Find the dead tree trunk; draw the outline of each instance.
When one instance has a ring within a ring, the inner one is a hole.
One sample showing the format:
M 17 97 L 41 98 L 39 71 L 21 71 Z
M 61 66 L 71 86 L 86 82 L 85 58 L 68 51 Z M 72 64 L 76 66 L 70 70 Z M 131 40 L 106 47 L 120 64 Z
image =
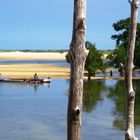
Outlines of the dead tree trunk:
M 126 79 L 127 95 L 127 110 L 126 127 L 125 140 L 137 140 L 136 136 L 135 138 L 134 123 L 134 114 L 135 98 L 135 91 L 133 89 L 133 84 L 132 80 L 133 74 L 132 74 L 134 66 L 133 64 L 134 56 L 135 42 L 136 38 L 137 22 L 138 9 L 139 5 L 139 0 L 129 0 L 129 2 L 131 6 L 131 23 L 129 36 L 128 53 L 128 57 L 126 71 Z
M 83 84 L 84 68 L 85 62 L 87 55 L 87 51 L 85 47 L 85 42 L 86 22 L 86 0 L 74 0 L 74 7 L 73 26 L 73 31 L 72 40 L 71 42 L 69 54 L 70 54 L 71 73 L 70 80 L 70 88 L 68 105 L 67 120 L 67 139 L 70 140 L 80 140 L 81 138 L 81 120 L 82 110 L 83 90 Z

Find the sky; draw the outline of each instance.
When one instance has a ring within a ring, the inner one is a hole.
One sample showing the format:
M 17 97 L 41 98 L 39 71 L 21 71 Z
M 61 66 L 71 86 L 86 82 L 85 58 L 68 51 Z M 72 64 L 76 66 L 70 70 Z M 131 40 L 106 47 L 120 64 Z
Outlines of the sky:
M 0 49 L 11 50 L 21 50 L 25 49 L 36 50 L 54 50 L 69 49 L 69 45 L 71 41 L 72 36 L 73 16 L 73 0 L 0 0 Z M 86 30 L 86 40 L 96 44 L 96 48 L 100 50 L 106 50 L 115 48 L 115 41 L 111 39 L 111 35 L 116 34 L 116 33 L 112 27 L 113 23 L 122 19 L 126 18 L 130 16 L 130 6 L 127 0 L 102 0 L 104 1 L 96 0 L 87 0 L 87 17 L 86 21 L 87 25 Z M 140 15 L 138 19 L 140 22 Z

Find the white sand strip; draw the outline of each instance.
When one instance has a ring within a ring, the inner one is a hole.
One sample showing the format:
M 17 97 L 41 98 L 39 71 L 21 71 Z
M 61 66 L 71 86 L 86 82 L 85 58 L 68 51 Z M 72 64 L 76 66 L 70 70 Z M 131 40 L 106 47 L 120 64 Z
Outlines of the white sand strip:
M 17 51 L 13 52 L 0 52 L 0 60 L 65 60 L 65 57 L 67 53 L 65 52 L 66 53 L 52 52 L 22 52 Z

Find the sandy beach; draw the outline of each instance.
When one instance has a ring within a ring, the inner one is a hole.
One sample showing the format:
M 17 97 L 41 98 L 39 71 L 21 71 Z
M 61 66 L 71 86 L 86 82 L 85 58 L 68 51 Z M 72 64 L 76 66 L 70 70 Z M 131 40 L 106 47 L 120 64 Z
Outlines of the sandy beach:
M 65 67 L 56 66 L 54 65 L 38 64 L 12 64 L 10 65 L 0 65 L 0 72 L 2 77 L 17 78 L 33 78 L 34 74 L 37 73 L 39 77 L 47 78 L 48 77 L 54 78 L 55 77 L 69 77 L 69 68 Z
M 54 78 L 69 78 L 70 74 L 70 68 L 68 67 L 59 66 L 46 64 L 1 64 L 0 67 L 0 73 L 2 77 L 15 78 L 33 78 L 34 74 L 37 73 L 40 78 L 45 78 L 49 77 Z M 0 52 L 0 60 L 65 60 L 65 57 L 66 53 L 62 53 L 56 52 L 52 53 L 48 52 Z M 92 79 L 99 80 L 124 80 L 124 77 L 92 77 Z M 134 79 L 140 79 L 140 77 L 134 77 Z M 84 78 L 87 79 L 87 77 Z
M 34 73 L 38 73 L 38 76 L 41 77 L 69 77 L 69 73 L 70 71 L 68 67 L 64 67 L 52 65 L 42 64 L 8 64 L 4 65 L 0 65 L 0 72 L 2 77 L 19 78 L 30 78 L 34 76 Z M 52 53 L 48 52 L 0 52 L 0 60 L 65 60 L 65 57 L 66 53 L 62 53 L 56 52 Z
M 65 55 L 66 57 L 67 52 L 62 53 L 56 52 L 24 52 L 17 51 L 13 52 L 0 52 L 0 60 L 65 60 Z

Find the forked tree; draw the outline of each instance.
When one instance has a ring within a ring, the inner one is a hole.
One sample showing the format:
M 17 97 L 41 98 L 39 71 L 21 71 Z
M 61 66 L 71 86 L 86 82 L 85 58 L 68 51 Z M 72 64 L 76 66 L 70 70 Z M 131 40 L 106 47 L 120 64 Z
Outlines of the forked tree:
M 84 68 L 85 62 L 87 55 L 87 51 L 85 47 L 85 42 L 86 22 L 86 0 L 74 0 L 74 6 L 73 25 L 73 29 L 72 40 L 70 46 L 69 54 L 70 58 L 70 65 L 71 70 L 70 79 L 70 84 L 69 99 L 68 103 L 67 120 L 67 139 L 70 140 L 80 140 L 81 138 L 81 120 L 82 110 L 83 90 L 83 84 Z
M 134 114 L 135 98 L 135 92 L 133 88 L 133 84 L 132 80 L 133 74 L 132 74 L 134 66 L 133 64 L 134 56 L 135 43 L 136 37 L 137 21 L 138 12 L 139 4 L 139 0 L 128 0 L 131 6 L 131 23 L 129 35 L 128 48 L 128 58 L 126 66 L 126 79 L 127 95 L 127 110 L 126 127 L 125 140 L 137 140 L 136 135 L 135 137 L 134 124 Z

